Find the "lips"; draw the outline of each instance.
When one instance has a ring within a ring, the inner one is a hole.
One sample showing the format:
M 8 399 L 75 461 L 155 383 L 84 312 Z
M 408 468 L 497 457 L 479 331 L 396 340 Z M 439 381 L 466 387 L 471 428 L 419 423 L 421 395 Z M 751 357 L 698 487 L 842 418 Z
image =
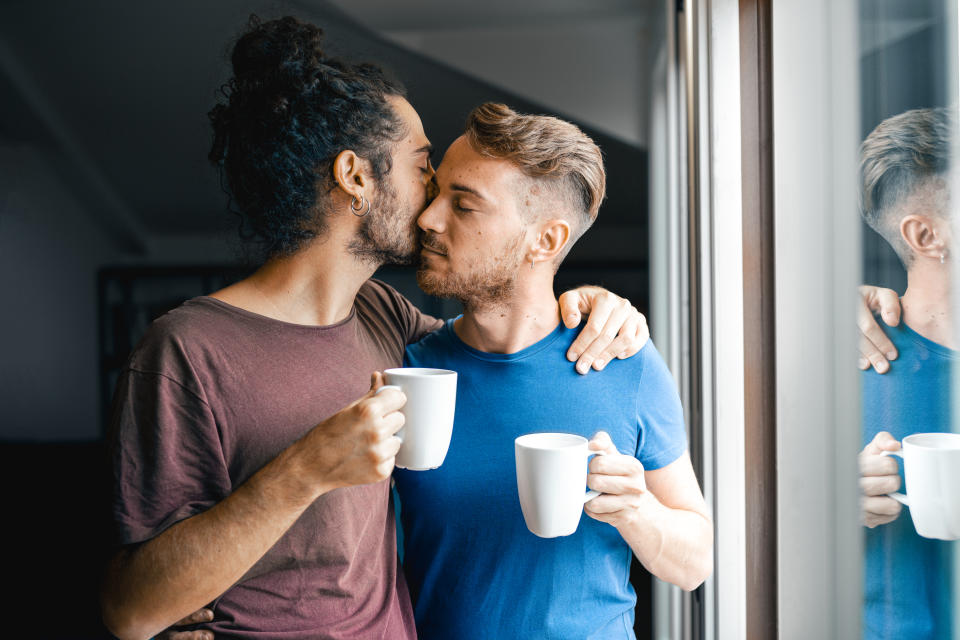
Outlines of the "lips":
M 423 247 L 420 254 L 424 257 L 433 255 L 434 256 L 443 257 L 447 257 L 443 254 L 428 248 Z
M 446 253 L 441 250 L 437 248 L 432 247 L 424 243 L 421 243 L 422 251 L 425 252 L 431 253 L 442 256 L 446 256 Z

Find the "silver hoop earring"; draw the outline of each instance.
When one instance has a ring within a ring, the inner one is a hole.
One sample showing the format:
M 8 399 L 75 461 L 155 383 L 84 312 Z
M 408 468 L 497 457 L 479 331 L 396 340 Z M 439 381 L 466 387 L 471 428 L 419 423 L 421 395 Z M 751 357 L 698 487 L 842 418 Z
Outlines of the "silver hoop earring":
M 532 257 L 530 261 L 531 265 L 531 271 L 532 269 L 533 271 L 535 262 L 533 258 Z
M 941 251 L 940 258 L 940 262 L 941 264 L 945 264 L 945 254 L 942 252 Z
M 350 207 L 353 214 L 358 217 L 365 217 L 370 211 L 371 207 L 371 203 L 365 199 L 365 197 L 361 194 L 359 203 L 357 203 L 356 195 L 351 202 Z M 358 212 L 363 211 L 362 214 Z

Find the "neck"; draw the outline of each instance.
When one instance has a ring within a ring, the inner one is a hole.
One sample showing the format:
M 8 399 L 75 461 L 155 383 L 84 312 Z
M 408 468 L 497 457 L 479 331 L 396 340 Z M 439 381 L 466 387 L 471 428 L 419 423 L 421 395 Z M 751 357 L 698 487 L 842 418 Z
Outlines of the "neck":
M 515 353 L 541 340 L 553 331 L 560 322 L 558 303 L 553 293 L 552 274 L 551 270 L 548 277 L 546 273 L 518 279 L 514 290 L 507 299 L 493 303 L 467 307 L 462 318 L 453 325 L 458 336 L 471 347 L 490 353 Z M 550 269 L 549 265 L 543 265 L 543 269 Z
M 291 256 L 270 259 L 250 277 L 211 295 L 233 305 L 269 317 L 291 323 L 314 326 L 324 326 L 334 324 L 347 318 L 351 312 L 356 295 L 363 283 L 371 277 L 378 266 L 352 255 L 347 249 L 352 236 L 350 230 L 329 228 L 323 237 L 317 238 Z
M 953 349 L 957 349 L 952 323 L 951 304 L 952 298 L 950 272 L 950 264 L 943 265 L 929 261 L 921 262 L 917 260 L 908 273 L 908 286 L 902 298 L 903 321 L 915 331 L 926 338 Z

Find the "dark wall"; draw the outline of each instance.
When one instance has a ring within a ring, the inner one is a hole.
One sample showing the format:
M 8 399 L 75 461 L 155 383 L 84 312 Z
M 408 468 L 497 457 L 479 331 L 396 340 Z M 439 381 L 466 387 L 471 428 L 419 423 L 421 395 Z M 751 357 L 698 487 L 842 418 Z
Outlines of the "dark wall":
M 0 248 L 11 248 L 1 259 L 16 255 L 16 264 L 1 262 L 6 292 L 19 291 L 18 324 L 0 324 L 17 366 L 0 367 L 7 409 L 0 434 L 0 467 L 10 509 L 5 530 L 9 560 L 5 574 L 13 588 L 3 637 L 106 638 L 96 606 L 97 583 L 110 536 L 105 504 L 109 494 L 104 465 L 103 419 L 115 372 L 149 320 L 184 298 L 214 290 L 245 271 L 240 259 L 200 268 L 177 251 L 176 234 L 185 231 L 236 233 L 214 173 L 202 161 L 209 134 L 205 126 L 205 109 L 213 104 L 215 89 L 227 76 L 211 70 L 224 68 L 225 55 L 212 61 L 206 49 L 193 55 L 180 50 L 169 56 L 170 64 L 202 65 L 206 84 L 182 69 L 190 95 L 177 95 L 174 82 L 163 103 L 173 112 L 182 113 L 185 102 L 201 105 L 181 129 L 196 137 L 171 152 L 161 134 L 151 142 L 102 159 L 95 139 L 87 149 L 117 193 L 135 203 L 141 180 L 149 180 L 149 190 L 175 190 L 183 200 L 170 199 L 168 212 L 132 208 L 150 234 L 166 235 L 162 244 L 149 235 L 143 257 L 117 246 L 97 216 L 98 200 L 67 151 L 27 100 L 11 98 L 21 90 L 0 70 L 0 149 L 3 169 L 22 162 L 21 144 L 42 157 L 23 180 L 8 171 L 0 180 Z M 608 198 L 593 229 L 575 247 L 557 277 L 558 291 L 583 283 L 602 284 L 631 299 L 642 311 L 648 308 L 646 151 L 584 126 L 605 152 L 608 169 Z M 326 28 L 331 49 L 357 59 L 382 61 L 409 85 L 410 100 L 422 115 L 428 135 L 441 151 L 459 135 L 468 110 L 483 101 L 501 101 L 525 112 L 552 113 L 548 107 L 531 103 L 380 38 L 327 5 L 292 11 Z M 115 148 L 136 129 L 139 141 L 150 123 L 138 119 L 136 96 L 108 82 L 104 69 L 90 69 L 89 81 L 73 81 L 82 91 L 101 96 L 99 119 L 113 122 L 109 148 Z M 197 9 L 197 20 L 218 21 L 215 50 L 223 51 L 222 32 L 240 30 L 251 7 L 220 2 Z M 418 294 L 411 271 L 388 268 L 379 274 L 430 312 L 448 316 L 456 308 Z M 97 17 L 100 2 L 85 9 L 84 21 L 104 25 L 104 37 L 125 18 L 144 24 L 134 7 Z M 109 52 L 136 77 L 148 76 L 158 60 L 139 61 L 127 50 Z M 642 575 L 640 627 L 650 624 L 649 578 Z M 71 32 L 70 22 L 56 23 L 64 12 L 50 11 L 51 32 Z M 78 126 L 76 139 L 88 143 L 82 119 L 66 118 L 67 126 Z M 60 102 L 53 93 L 53 107 L 71 113 L 71 95 Z M 139 158 L 147 159 L 148 171 L 125 170 Z M 181 162 L 181 147 L 202 159 Z M 179 20 L 191 20 L 191 8 L 179 6 Z M 46 52 L 70 62 L 70 50 Z M 286 2 L 273 15 L 291 12 Z M 32 442 L 42 432 L 47 443 Z M 192 19 L 190 33 L 201 27 Z
M 909 19 L 929 22 L 926 26 L 902 38 L 869 52 L 861 58 L 860 71 L 861 87 L 861 129 L 863 139 L 883 120 L 911 109 L 947 106 L 951 101 L 950 88 L 947 82 L 949 67 L 949 25 L 945 2 L 941 0 L 917 0 L 907 3 L 892 4 L 888 1 L 860 0 L 861 23 L 865 29 L 870 25 L 884 25 L 887 21 Z M 884 239 L 862 222 L 864 279 L 867 283 L 892 288 L 902 294 L 906 288 L 906 272 L 892 248 Z M 861 39 L 866 40 L 871 34 L 862 32 Z

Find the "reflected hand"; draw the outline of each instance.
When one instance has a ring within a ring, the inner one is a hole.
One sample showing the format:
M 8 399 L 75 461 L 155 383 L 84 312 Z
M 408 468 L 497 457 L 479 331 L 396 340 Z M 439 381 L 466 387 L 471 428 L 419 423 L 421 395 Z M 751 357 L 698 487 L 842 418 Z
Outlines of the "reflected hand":
M 879 313 L 887 325 L 896 327 L 899 323 L 901 310 L 899 297 L 894 290 L 864 285 L 859 287 L 860 298 L 858 306 L 857 321 L 860 332 L 859 349 L 861 354 L 858 365 L 861 370 L 866 370 L 872 365 L 877 372 L 882 374 L 889 370 L 889 361 L 897 358 L 897 350 L 875 319 L 874 313 Z
M 213 620 L 213 611 L 207 608 L 203 608 L 189 615 L 175 623 L 170 627 L 159 634 L 153 640 L 214 640 L 214 635 L 212 632 L 203 630 L 182 630 L 183 627 Z
M 646 489 L 643 465 L 634 456 L 620 454 L 606 432 L 599 431 L 588 444 L 590 451 L 602 451 L 605 455 L 595 455 L 590 463 L 587 483 L 588 487 L 603 493 L 584 504 L 584 510 L 589 516 L 597 520 L 608 523 L 618 528 L 631 522 L 653 496 Z
M 885 451 L 900 451 L 900 444 L 888 432 L 880 431 L 859 455 L 861 499 L 861 519 L 864 525 L 871 528 L 894 521 L 899 517 L 902 507 L 900 503 L 887 495 L 900 489 L 901 482 L 896 461 L 892 457 L 880 455 Z
M 629 301 L 600 287 L 585 286 L 563 293 L 559 299 L 560 313 L 566 327 L 573 328 L 579 325 L 583 312 L 588 314 L 587 323 L 567 352 L 567 359 L 577 362 L 576 369 L 580 374 L 586 374 L 592 366 L 595 370 L 601 370 L 614 358 L 623 359 L 633 356 L 646 344 L 649 334 L 646 319 Z

